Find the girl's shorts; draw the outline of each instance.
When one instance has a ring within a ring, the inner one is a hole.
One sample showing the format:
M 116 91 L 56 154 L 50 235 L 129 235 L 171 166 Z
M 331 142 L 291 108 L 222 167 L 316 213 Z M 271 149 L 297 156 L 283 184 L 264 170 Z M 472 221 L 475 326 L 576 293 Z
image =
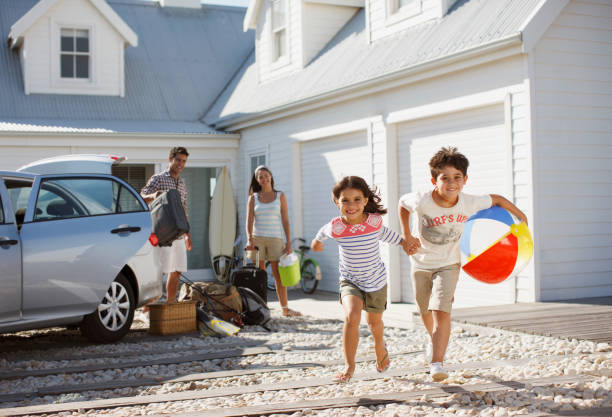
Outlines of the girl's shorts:
M 284 240 L 280 238 L 256 236 L 253 236 L 253 244 L 259 248 L 259 257 L 260 261 L 278 261 L 281 256 L 282 256 L 285 245 Z M 247 256 L 251 260 L 255 261 L 256 257 L 256 251 L 248 251 Z
M 360 298 L 363 302 L 363 310 L 367 311 L 367 312 L 382 313 L 386 310 L 387 302 L 387 285 L 378 291 L 368 292 L 363 291 L 350 281 L 342 280 L 340 282 L 340 303 L 342 303 L 342 298 L 347 295 L 352 295 Z

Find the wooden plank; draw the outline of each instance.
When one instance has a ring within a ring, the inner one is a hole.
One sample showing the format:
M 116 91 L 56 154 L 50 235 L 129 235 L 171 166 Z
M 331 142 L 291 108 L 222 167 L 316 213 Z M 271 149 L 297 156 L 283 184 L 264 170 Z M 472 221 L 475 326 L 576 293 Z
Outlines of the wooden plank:
M 40 405 L 0 409 L 0 413 L 7 413 L 12 416 L 45 413 L 54 413 L 95 409 L 113 408 L 154 403 L 177 401 L 192 400 L 230 395 L 230 388 L 226 387 L 217 390 L 197 391 L 189 391 L 167 394 L 149 395 L 98 400 L 73 402 L 69 403 Z M 264 384 L 236 387 L 232 387 L 231 395 L 245 394 L 257 392 L 290 389 L 287 387 L 303 388 L 335 384 L 330 376 L 325 378 L 311 378 L 299 381 L 282 381 L 284 383 Z M 560 356 L 545 356 L 534 358 L 528 358 L 473 362 L 445 365 L 446 370 L 490 369 L 494 367 L 509 366 L 520 366 L 536 359 L 551 361 L 561 360 L 571 356 L 581 356 L 579 355 L 562 355 Z M 416 373 L 426 372 L 429 368 L 425 365 L 411 368 L 397 369 L 391 369 L 383 374 L 375 372 L 363 375 L 355 375 L 354 380 L 370 380 L 404 376 Z
M 10 394 L 0 394 L 0 402 L 9 402 L 22 401 L 36 396 L 55 395 L 87 391 L 114 389 L 145 386 L 155 386 L 167 383 L 182 383 L 203 380 L 256 374 L 288 371 L 293 369 L 331 366 L 340 365 L 344 363 L 343 359 L 329 361 L 301 363 L 293 363 L 287 366 L 273 367 L 259 367 L 248 369 L 208 372 L 188 375 L 180 377 L 167 379 L 159 378 L 144 378 L 132 380 L 109 381 L 89 384 L 65 385 L 38 388 L 37 390 Z M 419 354 L 424 351 L 406 351 L 389 354 L 390 358 L 414 354 Z M 356 362 L 359 363 L 376 360 L 374 355 L 356 357 Z M 320 352 L 320 350 L 315 351 L 306 351 L 294 352 L 301 354 L 306 354 L 314 352 Z
M 128 368 L 144 366 L 170 364 L 217 359 L 222 359 L 232 357 L 247 356 L 273 352 L 266 346 L 261 346 L 252 348 L 236 349 L 230 350 L 223 352 L 211 352 L 187 356 L 183 356 L 168 358 L 131 361 L 117 363 L 96 365 L 90 365 L 60 368 L 54 368 L 35 370 L 6 372 L 0 373 L 0 379 L 11 379 L 58 374 L 88 372 L 100 370 L 123 368 Z
M 595 378 L 589 377 L 556 377 L 529 379 L 518 381 L 505 381 L 455 386 L 447 386 L 407 392 L 396 392 L 380 394 L 372 394 L 365 397 L 340 397 L 325 399 L 300 401 L 292 403 L 277 403 L 246 407 L 228 408 L 222 408 L 200 412 L 192 412 L 180 414 L 173 414 L 183 417 L 228 417 L 257 416 L 273 414 L 288 414 L 308 409 L 316 410 L 367 406 L 395 403 L 403 403 L 421 399 L 424 395 L 430 398 L 446 397 L 456 393 L 491 392 L 509 391 L 513 390 L 524 389 L 528 386 L 546 386 L 554 384 L 561 384 L 579 382 L 585 382 Z M 152 416 L 159 417 L 164 415 Z
M 510 316 L 493 320 L 481 321 L 480 325 L 494 326 L 505 325 L 510 325 L 514 324 L 519 325 L 524 325 L 540 323 L 570 323 L 574 317 L 579 320 L 587 320 L 590 318 L 601 316 L 602 315 L 581 315 L 569 314 L 567 315 L 549 317 L 514 317 Z M 606 315 L 602 317 L 610 317 L 612 320 L 612 315 Z
M 542 312 L 508 312 L 501 314 L 487 314 L 472 316 L 467 316 L 457 317 L 456 315 L 452 315 L 452 319 L 455 320 L 473 322 L 478 324 L 483 323 L 499 322 L 523 319 L 538 319 L 544 317 L 571 317 L 583 315 L 612 313 L 612 307 L 604 306 L 605 307 L 598 306 L 588 310 L 580 309 L 560 309 L 551 313 L 555 314 L 542 314 Z

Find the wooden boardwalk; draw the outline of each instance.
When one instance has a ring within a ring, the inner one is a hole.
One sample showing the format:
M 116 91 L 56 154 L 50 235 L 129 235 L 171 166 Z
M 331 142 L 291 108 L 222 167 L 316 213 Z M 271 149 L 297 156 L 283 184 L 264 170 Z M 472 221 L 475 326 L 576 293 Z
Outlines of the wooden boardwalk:
M 493 306 L 454 309 L 452 315 L 453 321 L 473 324 L 533 334 L 570 339 L 579 339 L 600 342 L 612 343 L 612 296 L 595 298 L 550 302 L 523 303 Z

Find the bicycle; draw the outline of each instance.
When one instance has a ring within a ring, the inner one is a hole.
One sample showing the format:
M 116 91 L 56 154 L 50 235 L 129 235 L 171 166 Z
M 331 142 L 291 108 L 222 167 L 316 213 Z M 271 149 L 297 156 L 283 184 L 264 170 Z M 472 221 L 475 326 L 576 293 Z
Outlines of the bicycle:
M 292 247 L 294 246 L 294 242 L 298 242 L 297 248 L 292 249 L 299 256 L 301 279 L 300 281 L 303 292 L 307 294 L 311 294 L 315 291 L 322 276 L 318 262 L 312 258 L 307 258 L 306 255 L 310 251 L 310 247 L 306 245 L 306 241 L 302 238 L 296 238 L 292 240 Z M 268 289 L 275 291 L 275 282 L 269 262 L 266 262 L 266 271 L 268 275 Z

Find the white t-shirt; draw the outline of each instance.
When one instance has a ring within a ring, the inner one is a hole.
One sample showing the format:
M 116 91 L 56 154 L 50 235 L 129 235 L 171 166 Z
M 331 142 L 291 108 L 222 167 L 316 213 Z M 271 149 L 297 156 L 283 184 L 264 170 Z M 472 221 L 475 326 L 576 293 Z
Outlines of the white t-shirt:
M 421 247 L 416 254 L 411 256 L 416 267 L 428 269 L 433 269 L 461 262 L 459 243 L 465 222 L 469 217 L 478 211 L 491 207 L 492 201 L 490 195 L 483 195 L 477 196 L 463 193 L 459 194 L 458 202 L 452 207 L 447 208 L 439 206 L 433 199 L 431 190 L 426 192 L 407 193 L 400 198 L 400 204 L 413 215 L 416 213 L 418 221 L 418 231 L 411 230 L 411 233 L 421 241 Z

